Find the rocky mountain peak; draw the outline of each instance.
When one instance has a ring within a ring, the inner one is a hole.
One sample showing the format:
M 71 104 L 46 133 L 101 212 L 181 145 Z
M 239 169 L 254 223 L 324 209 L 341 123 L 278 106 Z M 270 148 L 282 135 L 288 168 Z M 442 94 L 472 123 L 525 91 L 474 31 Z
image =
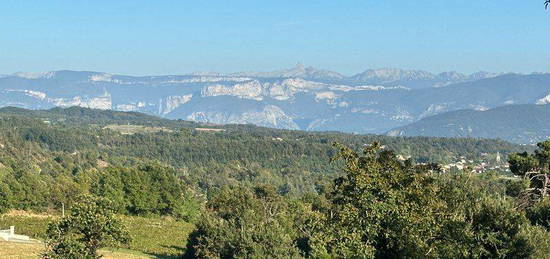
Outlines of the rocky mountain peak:
M 311 66 L 306 67 L 302 62 L 298 62 L 294 67 L 287 69 L 269 72 L 243 72 L 231 74 L 229 75 L 234 76 L 243 76 L 263 78 L 293 78 L 291 77 L 306 79 L 312 79 L 317 80 L 328 81 L 341 80 L 346 77 L 336 72 L 325 70 L 315 68 Z
M 456 81 L 465 80 L 468 76 L 465 75 L 461 73 L 459 73 L 455 71 L 449 71 L 447 72 L 443 72 L 437 75 L 438 78 L 442 80 L 449 81 Z

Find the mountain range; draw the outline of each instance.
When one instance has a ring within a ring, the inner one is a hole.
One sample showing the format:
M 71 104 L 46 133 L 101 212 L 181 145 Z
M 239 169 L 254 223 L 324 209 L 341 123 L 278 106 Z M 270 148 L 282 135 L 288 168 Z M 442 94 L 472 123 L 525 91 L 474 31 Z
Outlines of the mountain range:
M 266 72 L 244 72 L 229 74 L 233 76 L 243 76 L 261 78 L 297 78 L 328 83 L 336 83 L 354 85 L 371 85 L 394 86 L 405 85 L 410 88 L 442 87 L 454 83 L 472 81 L 487 78 L 495 77 L 503 73 L 499 73 L 479 72 L 467 75 L 453 71 L 436 74 L 420 70 L 408 70 L 393 68 L 370 69 L 358 74 L 350 76 L 346 76 L 337 72 L 327 70 L 317 69 L 311 66 L 307 67 L 299 62 L 295 67 L 278 71 Z
M 11 106 L 33 109 L 78 106 L 91 108 L 141 112 L 171 119 L 179 119 L 218 124 L 252 124 L 274 128 L 383 134 L 431 116 L 464 109 L 482 111 L 505 105 L 518 104 L 550 104 L 550 74 L 499 74 L 482 72 L 466 75 L 454 72 L 435 74 L 419 70 L 381 69 L 369 70 L 353 76 L 345 76 L 340 73 L 317 69 L 299 64 L 293 68 L 271 72 L 245 72 L 229 74 L 199 73 L 184 75 L 150 76 L 128 76 L 97 72 L 75 71 L 58 71 L 43 73 L 17 73 L 0 77 L 0 107 Z M 402 130 L 398 135 L 416 134 L 416 131 Z

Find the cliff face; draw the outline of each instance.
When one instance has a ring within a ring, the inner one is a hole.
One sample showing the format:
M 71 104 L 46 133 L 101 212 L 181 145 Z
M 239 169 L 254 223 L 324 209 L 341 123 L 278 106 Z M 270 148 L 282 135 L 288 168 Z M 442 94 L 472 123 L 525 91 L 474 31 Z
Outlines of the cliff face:
M 497 75 L 480 73 L 468 76 L 452 72 L 435 75 L 420 71 L 390 70 L 374 70 L 352 77 L 345 77 L 333 72 L 302 67 L 291 70 L 267 73 L 242 73 L 230 75 L 204 74 L 177 76 L 151 76 L 135 77 L 93 72 L 60 71 L 37 74 L 21 73 L 0 77 L 0 106 L 13 106 L 36 109 L 77 106 L 101 109 L 142 112 L 175 119 L 183 119 L 221 124 L 232 123 L 249 123 L 268 127 L 311 130 L 333 130 L 362 133 L 383 133 L 391 129 L 409 124 L 426 117 L 462 109 L 484 110 L 508 104 L 545 104 L 550 102 L 550 75 Z M 437 83 L 456 82 L 443 87 Z M 358 84 L 361 82 L 378 82 L 378 84 Z M 429 81 L 429 87 L 418 87 Z

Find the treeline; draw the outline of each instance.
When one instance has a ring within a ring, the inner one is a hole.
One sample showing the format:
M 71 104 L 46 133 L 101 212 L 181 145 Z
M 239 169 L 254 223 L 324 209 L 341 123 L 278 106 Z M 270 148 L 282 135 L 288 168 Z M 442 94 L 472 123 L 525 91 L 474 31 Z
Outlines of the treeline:
M 79 196 L 90 194 L 110 200 L 114 211 L 121 214 L 136 215 L 169 215 L 192 223 L 200 211 L 203 199 L 176 176 L 173 169 L 154 164 L 126 168 L 122 167 L 112 167 L 101 170 L 87 170 L 79 171 L 74 174 L 68 173 L 61 173 L 53 175 L 39 173 L 28 171 L 3 171 L 0 175 L 0 213 L 10 209 L 45 211 L 59 211 L 63 206 L 70 207 Z
M 234 160 L 245 160 L 265 163 L 267 167 L 287 165 L 268 164 L 272 159 L 297 161 L 303 155 L 317 160 L 309 164 L 324 161 L 333 154 L 330 145 L 334 142 L 343 143 L 354 148 L 360 148 L 365 144 L 377 141 L 404 156 L 411 156 L 417 161 L 447 162 L 460 156 L 476 159 L 482 153 L 504 153 L 517 152 L 525 148 L 502 141 L 460 138 L 455 139 L 416 137 L 392 137 L 368 135 L 357 135 L 338 133 L 327 133 L 281 130 L 242 125 L 229 125 L 222 127 L 227 131 L 220 133 L 206 133 L 193 130 L 197 123 L 167 120 L 142 114 L 95 110 L 74 107 L 65 109 L 56 108 L 48 111 L 31 111 L 15 108 L 0 109 L 0 125 L 3 131 L 10 131 L 21 136 L 25 140 L 35 142 L 52 151 L 72 152 L 86 150 L 97 150 L 114 155 L 123 156 L 146 156 L 178 166 L 191 161 L 198 163 L 214 159 L 223 162 Z M 175 133 L 165 133 L 122 135 L 102 128 L 111 124 L 124 125 L 129 124 L 162 127 L 175 131 Z M 237 148 L 240 152 L 231 152 Z M 207 125 L 200 127 L 211 127 Z
M 173 120 L 168 120 L 157 117 L 135 112 L 125 112 L 109 110 L 102 110 L 77 107 L 61 108 L 57 107 L 49 110 L 30 110 L 14 107 L 5 107 L 0 109 L 0 113 L 4 116 L 18 116 L 30 118 L 35 118 L 55 124 L 68 124 L 74 126 L 82 126 L 91 124 L 103 126 L 111 124 L 135 124 L 151 126 L 182 127 L 187 126 L 192 127 L 200 124 L 191 121 Z

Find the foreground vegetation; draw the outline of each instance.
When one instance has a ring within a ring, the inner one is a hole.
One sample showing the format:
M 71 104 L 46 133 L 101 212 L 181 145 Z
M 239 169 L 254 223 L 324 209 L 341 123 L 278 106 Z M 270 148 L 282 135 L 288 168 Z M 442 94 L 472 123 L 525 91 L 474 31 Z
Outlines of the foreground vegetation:
M 258 187 L 252 190 L 238 187 L 228 187 L 217 193 L 207 206 L 206 217 L 198 223 L 197 229 L 190 237 L 188 253 L 190 257 L 209 258 L 372 258 L 545 258 L 550 252 L 550 234 L 548 226 L 550 212 L 549 201 L 546 197 L 534 202 L 531 207 L 524 209 L 516 207 L 524 192 L 514 191 L 522 182 L 501 180 L 497 175 L 473 175 L 469 173 L 441 175 L 435 167 L 399 161 L 391 151 L 381 150 L 378 143 L 368 146 L 361 154 L 341 145 L 338 157 L 345 162 L 345 174 L 326 186 L 320 195 L 308 195 L 298 199 L 281 196 L 270 186 Z
M 119 257 L 113 257 L 112 254 L 132 254 L 136 256 L 159 257 L 164 258 L 177 257 L 184 253 L 188 233 L 192 232 L 194 225 L 168 217 L 149 217 L 127 216 L 120 215 L 118 217 L 128 232 L 130 240 L 128 244 L 116 247 L 112 247 L 100 250 L 100 254 L 111 256 L 111 258 L 121 258 Z M 53 215 L 50 213 L 36 213 L 21 211 L 11 211 L 0 216 L 0 230 L 12 225 L 16 228 L 16 233 L 26 235 L 44 241 L 46 238 L 46 231 L 50 223 L 56 221 L 60 215 Z M 22 253 L 27 252 L 38 255 L 45 251 L 45 245 L 43 244 L 23 244 L 19 246 L 29 249 L 12 251 L 13 255 L 19 255 L 23 258 L 27 258 Z M 4 242 L 0 242 L 0 251 L 8 250 L 15 244 Z M 0 254 L 4 255 L 8 252 Z
M 404 258 L 543 258 L 550 253 L 548 178 L 550 167 L 550 142 L 541 143 L 534 154 L 531 148 L 494 140 L 416 138 L 398 138 L 273 130 L 248 126 L 227 126 L 220 132 L 195 131 L 193 123 L 165 120 L 138 114 L 73 108 L 48 111 L 2 110 L 0 117 L 0 212 L 11 212 L 0 217 L 0 229 L 14 224 L 18 232 L 47 242 L 50 251 L 60 248 L 52 256 L 67 255 L 65 241 L 79 253 L 87 253 L 86 243 L 96 251 L 100 248 L 99 254 L 115 249 L 119 252 L 153 256 L 185 256 L 189 258 Z M 494 172 L 475 174 L 468 169 L 442 174 L 438 163 L 464 157 L 475 160 L 483 154 L 498 152 L 509 157 L 512 171 L 517 177 L 504 176 Z M 106 226 L 104 233 L 116 233 L 118 242 L 100 242 L 105 236 L 88 234 L 89 225 Z M 78 200 L 83 194 L 93 200 L 106 200 L 109 206 L 98 207 Z M 144 126 L 131 128 L 132 132 L 117 132 L 120 127 L 104 126 L 129 124 Z M 59 211 L 64 205 L 69 216 L 60 220 Z M 158 132 L 148 130 L 152 128 L 163 128 Z M 90 217 L 95 214 L 107 215 L 103 217 Z M 398 155 L 411 155 L 410 160 Z M 122 234 L 126 228 L 128 239 Z

